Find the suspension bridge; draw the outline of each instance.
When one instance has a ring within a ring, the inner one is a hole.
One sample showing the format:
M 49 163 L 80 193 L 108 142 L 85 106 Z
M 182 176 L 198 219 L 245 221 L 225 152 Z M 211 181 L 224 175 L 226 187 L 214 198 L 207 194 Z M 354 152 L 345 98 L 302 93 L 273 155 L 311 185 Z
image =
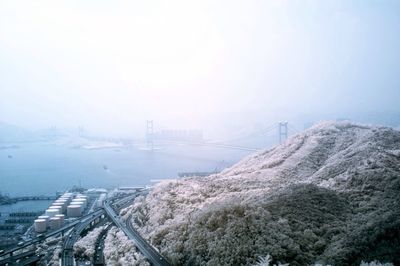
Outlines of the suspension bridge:
M 183 145 L 200 146 L 239 150 L 252 152 L 260 150 L 262 147 L 252 147 L 234 144 L 253 138 L 272 138 L 276 134 L 280 144 L 282 143 L 291 135 L 299 133 L 299 131 L 291 124 L 284 122 L 273 123 L 266 126 L 256 132 L 252 132 L 246 135 L 221 141 L 207 141 L 202 139 L 202 134 L 197 131 L 172 130 L 157 132 L 154 129 L 154 120 L 146 120 L 146 145 L 147 149 L 153 151 L 156 143 L 157 142 L 172 144 Z M 165 132 L 172 132 L 170 139 Z M 193 138 L 192 131 L 195 134 Z M 198 137 L 201 136 L 201 139 Z

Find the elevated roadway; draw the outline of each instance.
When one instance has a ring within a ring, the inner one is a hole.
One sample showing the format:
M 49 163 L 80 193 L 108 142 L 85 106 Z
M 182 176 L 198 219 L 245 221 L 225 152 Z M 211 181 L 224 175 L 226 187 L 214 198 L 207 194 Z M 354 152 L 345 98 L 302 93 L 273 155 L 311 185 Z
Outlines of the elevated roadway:
M 15 261 L 15 256 L 17 256 L 18 255 L 13 256 L 13 254 L 30 246 L 38 243 L 41 242 L 47 238 L 60 234 L 65 234 L 63 233 L 67 231 L 74 227 L 82 221 L 88 218 L 89 217 L 98 216 L 105 213 L 103 209 L 100 209 L 95 211 L 94 212 L 83 216 L 79 219 L 68 224 L 64 226 L 59 229 L 38 235 L 38 236 L 28 241 L 22 242 L 19 243 L 18 246 L 8 249 L 4 250 L 1 255 L 3 259 L 1 260 L 0 261 L 0 265 L 4 262 L 2 261 L 8 260 L 11 256 Z M 3 258 L 6 257 L 8 258 Z
M 92 222 L 101 217 L 101 215 L 105 214 L 103 210 L 99 210 L 96 214 L 91 213 L 90 216 L 83 219 L 80 219 L 80 223 L 75 226 L 71 233 L 67 236 L 65 241 L 64 242 L 63 250 L 62 254 L 61 263 L 62 266 L 73 266 L 75 265 L 74 256 L 74 252 L 73 247 L 75 243 L 79 238 L 82 231 L 86 229 Z
M 106 212 L 110 218 L 128 237 L 145 257 L 149 260 L 152 265 L 161 266 L 168 266 L 170 265 L 166 259 L 140 235 L 130 222 L 126 223 L 119 219 L 118 215 L 106 200 L 104 203 L 104 208 Z

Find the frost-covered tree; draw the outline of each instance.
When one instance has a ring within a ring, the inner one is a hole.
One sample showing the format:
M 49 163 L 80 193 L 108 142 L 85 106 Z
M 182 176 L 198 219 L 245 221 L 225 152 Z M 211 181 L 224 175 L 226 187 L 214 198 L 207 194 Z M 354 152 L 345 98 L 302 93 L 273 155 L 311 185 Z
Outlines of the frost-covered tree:
M 118 227 L 113 226 L 109 231 L 105 240 L 104 254 L 106 263 L 107 265 L 114 266 L 120 265 L 127 266 L 142 266 L 150 265 L 147 260 L 142 254 L 138 252 L 137 248 L 133 245 L 132 241 L 128 239 L 124 233 L 117 228 Z
M 102 232 L 108 226 L 106 225 L 102 226 L 100 226 L 95 228 L 92 230 L 86 235 L 78 240 L 74 245 L 74 252 L 80 256 L 85 256 L 89 258 L 93 258 L 95 251 L 95 245 L 97 240 L 99 236 Z
M 143 236 L 147 238 L 173 265 L 254 265 L 260 256 L 271 254 L 273 265 L 279 262 L 294 265 L 309 265 L 318 260 L 333 265 L 355 264 L 376 259 L 400 264 L 397 255 L 400 251 L 400 132 L 389 128 L 358 125 L 345 122 L 325 122 L 289 139 L 282 145 L 249 156 L 230 168 L 220 173 L 206 177 L 192 177 L 158 184 L 147 197 L 138 197 L 133 205 L 123 211 L 125 219 L 129 218 Z

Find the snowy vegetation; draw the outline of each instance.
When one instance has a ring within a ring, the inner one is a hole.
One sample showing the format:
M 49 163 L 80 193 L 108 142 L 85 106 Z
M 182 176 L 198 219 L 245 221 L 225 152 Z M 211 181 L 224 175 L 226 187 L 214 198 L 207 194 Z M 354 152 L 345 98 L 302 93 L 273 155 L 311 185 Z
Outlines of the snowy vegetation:
M 105 226 L 96 227 L 85 236 L 79 239 L 74 245 L 74 251 L 77 255 L 82 256 L 86 256 L 87 258 L 91 258 L 94 256 L 95 250 L 95 245 L 98 238 L 101 233 L 107 226 L 108 225 L 103 225 Z
M 58 245 L 54 250 L 53 255 L 48 262 L 44 263 L 46 264 L 43 263 L 43 265 L 50 266 L 59 266 L 60 264 L 60 254 L 61 254 L 63 250 L 61 245 Z
M 359 265 L 363 260 L 399 263 L 400 243 L 400 132 L 389 128 L 365 126 L 342 122 L 327 122 L 318 125 L 272 149 L 249 156 L 234 166 L 218 174 L 205 177 L 194 177 L 161 183 L 146 197 L 137 198 L 133 205 L 123 212 L 126 218 L 132 216 L 132 221 L 143 235 L 174 265 L 252 265 L 267 254 L 272 256 L 271 264 L 286 263 L 293 265 L 310 265 L 318 260 L 321 264 L 343 265 L 350 264 Z
M 62 243 L 64 239 L 64 237 L 60 237 L 56 236 L 58 237 L 51 237 L 47 238 L 44 242 L 40 243 L 36 246 L 36 254 L 42 254 L 42 255 L 46 254 L 50 255 L 49 257 L 45 256 L 37 263 L 38 265 L 57 266 L 59 265 L 60 255 L 62 252 Z M 45 258 L 48 258 L 48 261 L 45 260 Z
M 369 263 L 362 261 L 360 265 L 361 266 L 393 266 L 393 264 L 391 263 L 381 263 L 377 261 L 373 261 Z
M 104 256 L 105 256 L 106 265 L 115 266 L 143 266 L 150 265 L 142 254 L 138 253 L 137 249 L 133 244 L 122 231 L 117 228 L 118 227 L 113 226 L 109 231 L 105 240 Z

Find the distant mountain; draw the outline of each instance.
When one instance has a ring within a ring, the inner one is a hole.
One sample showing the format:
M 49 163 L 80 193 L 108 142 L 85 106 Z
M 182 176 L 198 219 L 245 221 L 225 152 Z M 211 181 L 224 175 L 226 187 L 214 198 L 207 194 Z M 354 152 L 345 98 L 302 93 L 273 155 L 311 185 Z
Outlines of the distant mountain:
M 0 142 L 14 142 L 31 140 L 33 137 L 33 133 L 27 130 L 14 125 L 9 124 L 1 122 L 0 123 Z
M 131 218 L 141 233 L 145 236 L 175 265 L 253 265 L 260 258 L 270 254 L 274 261 L 294 265 L 308 265 L 315 263 L 338 265 L 359 265 L 362 260 L 388 262 L 400 265 L 400 241 L 400 132 L 390 128 L 366 126 L 344 122 L 326 122 L 315 126 L 301 134 L 296 135 L 277 147 L 250 156 L 219 174 L 203 177 L 182 179 L 158 184 L 147 197 L 138 198 L 132 206 L 122 212 L 126 219 Z
M 79 133 L 83 133 L 79 130 L 82 128 L 59 128 L 54 126 L 33 131 L 29 130 L 13 125 L 5 123 L 0 122 L 0 142 L 20 142 L 43 141 L 74 142 L 75 141 L 82 142 L 82 138 Z

